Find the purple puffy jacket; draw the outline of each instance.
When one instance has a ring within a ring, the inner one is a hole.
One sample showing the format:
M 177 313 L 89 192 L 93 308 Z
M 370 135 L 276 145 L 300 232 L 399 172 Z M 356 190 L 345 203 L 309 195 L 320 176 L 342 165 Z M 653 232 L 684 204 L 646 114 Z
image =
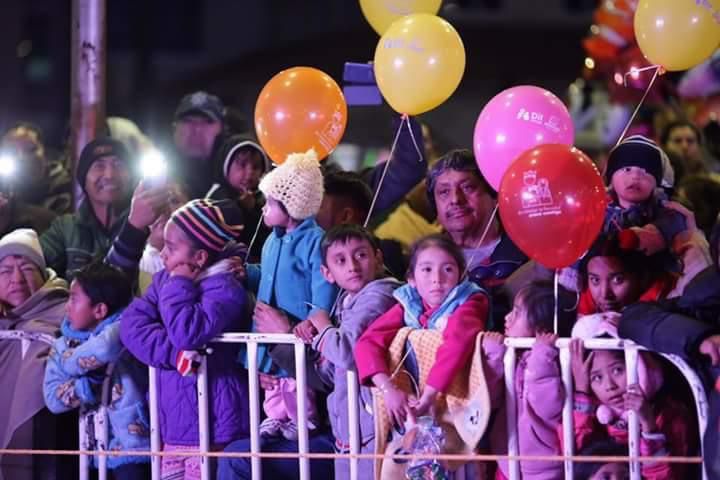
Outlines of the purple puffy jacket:
M 211 267 L 198 279 L 193 281 L 183 277 L 172 277 L 164 270 L 154 275 L 152 283 L 144 296 L 134 300 L 124 312 L 121 319 L 121 338 L 124 345 L 141 361 L 148 365 L 158 368 L 159 422 L 163 442 L 175 445 L 192 446 L 199 444 L 196 375 L 182 377 L 176 369 L 176 357 L 181 350 L 196 350 L 204 346 L 214 337 L 224 332 L 246 332 L 250 330 L 250 319 L 246 313 L 247 297 L 245 290 L 221 261 Z M 211 444 L 223 444 L 239 438 L 247 437 L 249 433 L 247 374 L 237 361 L 238 346 L 231 344 L 215 344 L 208 361 Z

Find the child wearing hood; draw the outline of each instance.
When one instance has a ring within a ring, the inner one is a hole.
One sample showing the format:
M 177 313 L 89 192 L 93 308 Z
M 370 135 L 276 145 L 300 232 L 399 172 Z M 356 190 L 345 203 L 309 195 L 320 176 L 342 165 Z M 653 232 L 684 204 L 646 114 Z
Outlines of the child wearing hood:
M 617 329 L 614 323 L 599 316 L 594 315 L 580 318 L 573 328 L 573 340 L 570 345 L 571 361 L 574 389 L 574 433 L 576 450 L 582 449 L 599 436 L 608 436 L 618 443 L 624 445 L 628 443 L 628 428 L 627 411 L 634 411 L 638 419 L 640 431 L 640 455 L 645 457 L 688 456 L 697 437 L 692 426 L 693 420 L 687 409 L 662 389 L 664 378 L 661 366 L 649 352 L 641 352 L 638 361 L 638 383 L 628 384 L 623 350 L 594 350 L 588 353 L 584 351 L 582 339 L 606 336 L 617 338 Z M 659 461 L 641 463 L 641 475 L 643 479 L 685 479 L 687 472 L 687 465 Z
M 238 241 L 249 246 L 256 229 L 260 229 L 250 252 L 249 260 L 255 262 L 259 260 L 262 247 L 271 230 L 262 221 L 262 210 L 265 204 L 265 197 L 259 189 L 260 178 L 270 170 L 271 164 L 269 158 L 258 143 L 242 135 L 233 135 L 224 142 L 220 151 L 222 162 L 222 177 L 220 181 L 212 186 L 206 195 L 207 199 L 221 200 L 226 199 L 235 202 L 243 213 L 245 228 Z

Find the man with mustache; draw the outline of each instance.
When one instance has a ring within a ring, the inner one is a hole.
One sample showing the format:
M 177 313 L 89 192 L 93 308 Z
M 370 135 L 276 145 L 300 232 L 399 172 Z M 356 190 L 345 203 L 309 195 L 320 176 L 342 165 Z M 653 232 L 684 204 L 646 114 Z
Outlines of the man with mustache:
M 468 150 L 452 150 L 442 157 L 428 173 L 426 184 L 429 203 L 437 214 L 437 220 L 444 230 L 463 251 L 467 264 L 467 274 L 471 280 L 489 291 L 493 298 L 492 318 L 489 323 L 489 329 L 502 331 L 503 319 L 510 309 L 508 300 L 500 289 L 508 277 L 527 261 L 527 257 L 517 248 L 503 231 L 498 215 L 491 216 L 496 204 L 496 195 L 479 170 L 472 152 Z
M 94 257 L 103 256 L 109 249 L 114 238 L 127 218 L 130 201 L 131 176 L 128 153 L 121 142 L 108 138 L 101 138 L 91 142 L 83 149 L 76 170 L 76 178 L 85 193 L 84 197 L 76 213 L 58 217 L 40 239 L 43 251 L 49 267 L 53 268 L 61 277 L 71 280 L 75 271 L 91 261 Z

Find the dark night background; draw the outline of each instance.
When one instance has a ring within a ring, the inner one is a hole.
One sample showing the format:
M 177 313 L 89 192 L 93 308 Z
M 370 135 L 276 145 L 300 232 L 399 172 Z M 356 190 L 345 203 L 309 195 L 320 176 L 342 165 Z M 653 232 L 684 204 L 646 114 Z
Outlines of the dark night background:
M 155 140 L 167 135 L 176 103 L 183 94 L 202 88 L 220 96 L 226 103 L 242 111 L 251 127 L 255 100 L 264 83 L 282 69 L 302 65 L 314 66 L 327 72 L 340 83 L 345 61 L 365 62 L 372 59 L 378 37 L 363 18 L 357 0 L 108 0 L 107 115 L 130 117 Z M 580 41 L 590 25 L 594 0 L 461 0 L 445 3 L 440 13 L 457 28 L 466 46 L 467 64 L 462 84 L 448 102 L 424 116 L 448 145 L 469 147 L 476 118 L 486 101 L 502 89 L 517 84 L 537 84 L 563 96 L 569 83 L 579 74 L 584 56 Z M 0 129 L 21 118 L 41 125 L 49 144 L 59 148 L 67 129 L 69 109 L 71 1 L 52 0 L 4 0 L 0 5 L 0 62 L 2 68 Z M 392 140 L 389 126 L 390 110 L 386 107 L 352 107 L 344 141 L 369 146 L 386 146 Z

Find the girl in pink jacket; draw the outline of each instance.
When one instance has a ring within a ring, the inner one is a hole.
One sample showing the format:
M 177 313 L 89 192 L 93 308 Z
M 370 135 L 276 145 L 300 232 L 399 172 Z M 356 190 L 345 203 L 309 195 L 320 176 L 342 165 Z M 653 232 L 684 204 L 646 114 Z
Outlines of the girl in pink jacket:
M 518 359 L 515 374 L 516 411 L 519 455 L 561 455 L 561 446 L 556 430 L 561 423 L 565 392 L 561 378 L 558 360 L 558 349 L 554 346 L 558 336 L 554 332 L 553 317 L 555 306 L 553 286 L 550 282 L 533 282 L 520 290 L 516 295 L 512 311 L 505 318 L 505 336 L 510 337 L 532 337 L 537 339 L 531 350 L 522 353 Z M 485 334 L 483 344 L 488 372 L 488 385 L 498 384 L 498 388 L 490 388 L 495 392 L 502 392 L 503 362 L 504 351 L 503 336 L 499 334 Z M 535 461 L 524 461 L 519 463 L 523 480 L 554 480 L 563 477 L 563 462 Z M 491 446 L 494 454 L 507 454 L 506 410 L 501 394 L 491 400 L 499 410 L 491 432 Z M 559 289 L 558 329 L 560 334 L 566 334 L 575 318 L 574 296 L 564 289 Z M 495 479 L 509 478 L 508 462 L 500 461 Z
M 574 432 L 576 449 L 583 449 L 596 438 L 609 437 L 619 444 L 628 445 L 627 411 L 633 410 L 637 415 L 640 431 L 639 451 L 643 457 L 687 456 L 695 447 L 697 435 L 693 427 L 695 423 L 688 410 L 668 393 L 660 392 L 663 382 L 661 366 L 648 355 L 640 355 L 638 369 L 638 384 L 628 385 L 623 351 L 595 350 L 588 354 L 584 350 L 581 339 L 571 342 L 571 361 L 574 383 Z M 641 477 L 646 480 L 678 480 L 688 478 L 687 466 L 680 463 L 672 463 L 659 460 L 641 463 Z

